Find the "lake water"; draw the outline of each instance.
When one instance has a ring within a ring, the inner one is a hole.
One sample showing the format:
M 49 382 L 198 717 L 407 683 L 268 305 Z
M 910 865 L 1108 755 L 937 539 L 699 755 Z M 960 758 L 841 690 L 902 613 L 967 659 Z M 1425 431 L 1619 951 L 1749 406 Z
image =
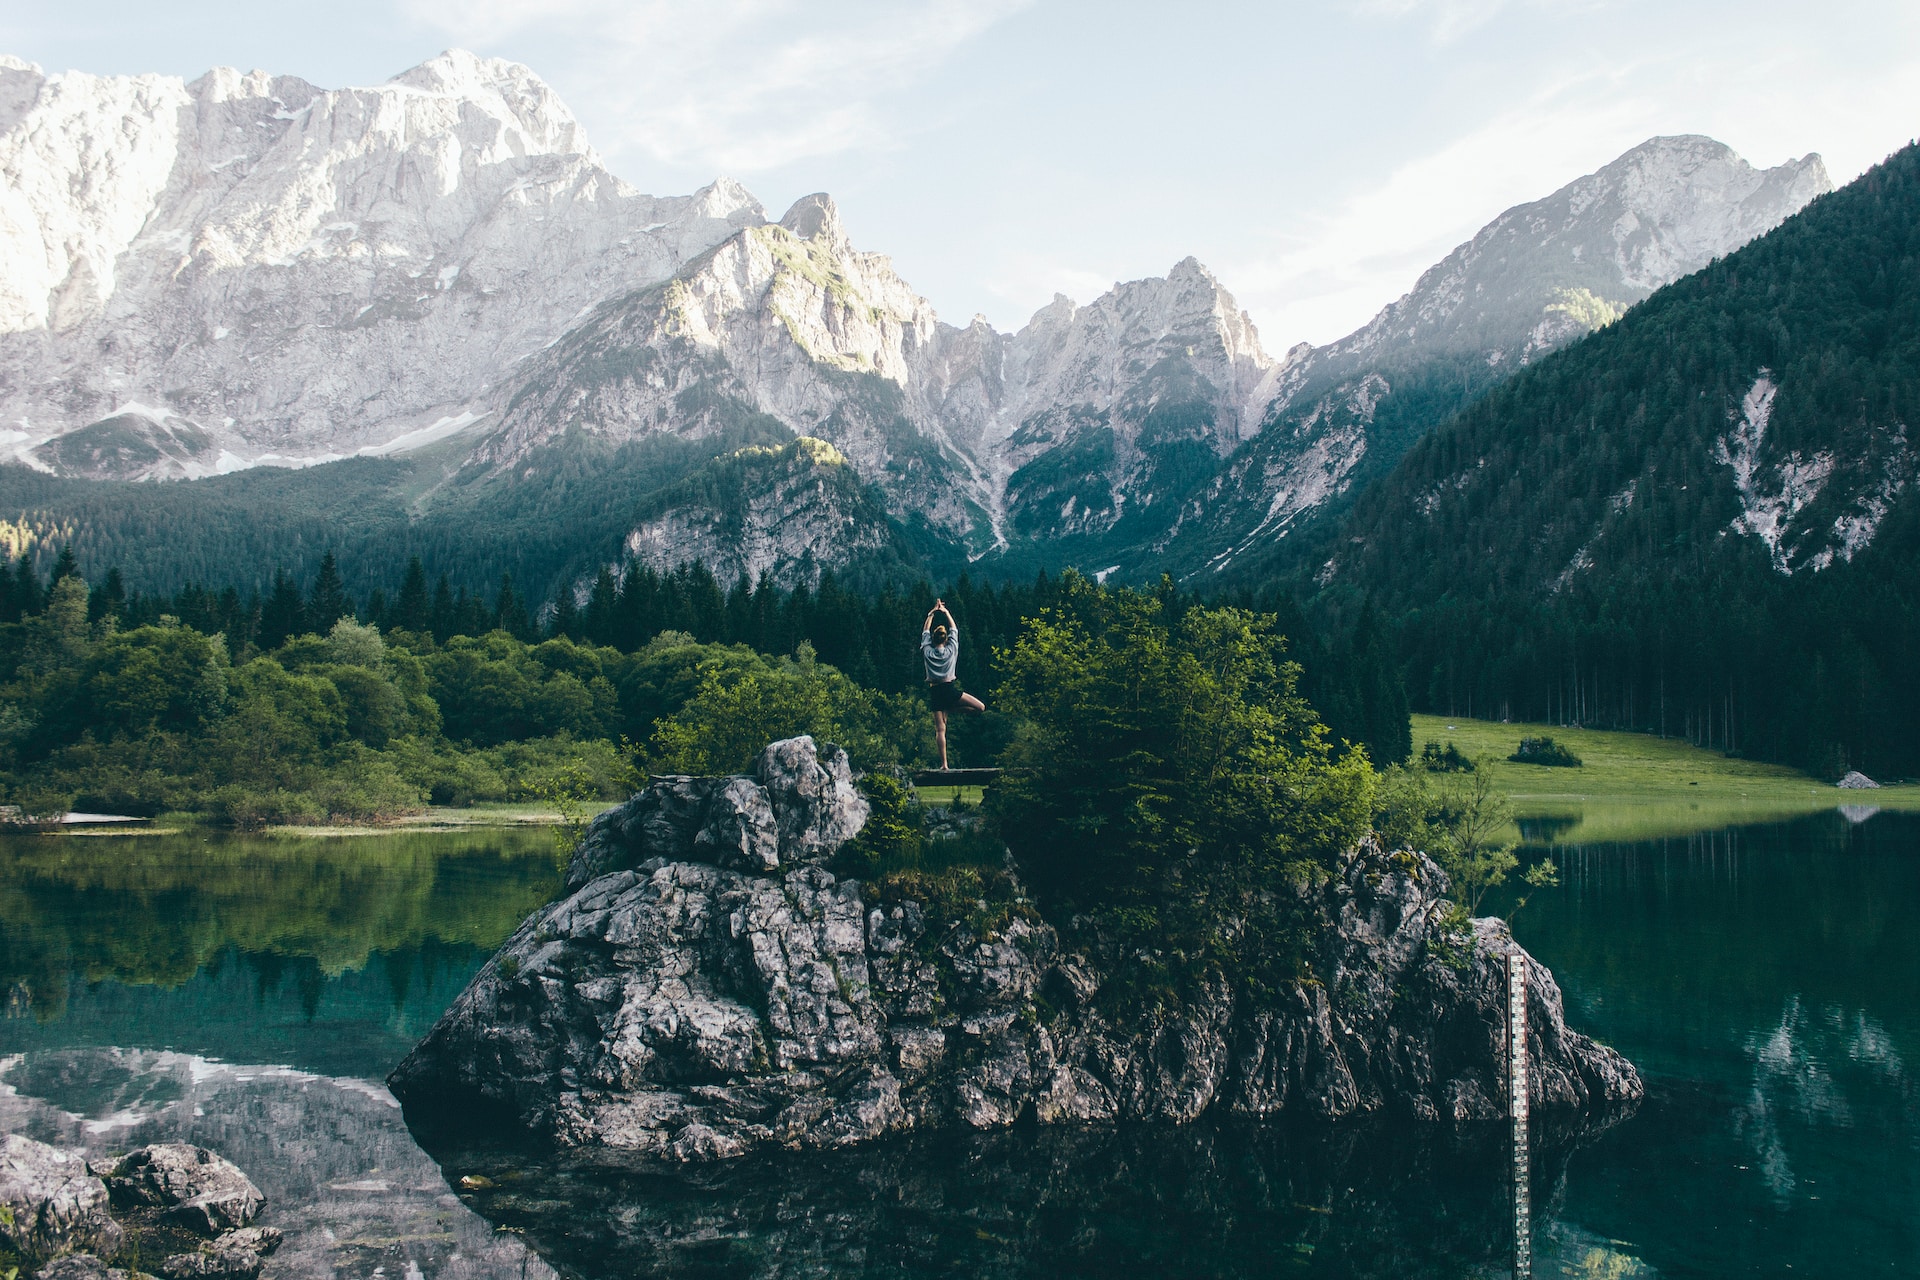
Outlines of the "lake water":
M 268 1275 L 328 1277 L 871 1275 L 1512 1276 L 1511 1149 L 1503 1125 L 1452 1134 L 1378 1122 L 930 1135 L 849 1154 L 761 1157 L 681 1174 L 547 1159 L 490 1134 L 418 1141 L 379 1083 L 498 943 L 556 885 L 550 842 L 543 833 L 488 832 L 324 841 L 14 837 L 0 846 L 0 1128 L 105 1151 L 180 1136 L 228 1153 L 260 1182 L 289 1240 Z M 1832 813 L 1789 824 L 1632 845 L 1554 848 L 1563 885 L 1537 893 L 1514 920 L 1518 936 L 1562 981 L 1571 1022 L 1628 1053 L 1649 1077 L 1648 1102 L 1601 1132 L 1567 1132 L 1537 1121 L 1532 1147 L 1533 1276 L 1920 1275 L 1920 819 L 1885 813 L 1857 823 Z

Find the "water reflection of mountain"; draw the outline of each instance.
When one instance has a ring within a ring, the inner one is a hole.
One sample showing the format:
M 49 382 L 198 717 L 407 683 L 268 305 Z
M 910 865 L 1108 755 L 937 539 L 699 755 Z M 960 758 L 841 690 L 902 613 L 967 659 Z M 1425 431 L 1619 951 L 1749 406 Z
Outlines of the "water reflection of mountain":
M 552 1280 L 553 1272 L 512 1233 L 498 1233 L 459 1202 L 434 1163 L 413 1142 L 393 1098 L 378 1084 L 268 1067 L 233 1066 L 178 1054 L 88 1048 L 0 1058 L 0 1129 L 103 1155 L 153 1141 L 185 1140 L 216 1150 L 243 1168 L 268 1197 L 261 1222 L 286 1232 L 287 1242 L 271 1261 L 269 1274 L 283 1280 L 315 1280 L 375 1276 L 424 1280 Z
M 496 1225 L 519 1232 L 563 1275 L 600 1280 L 645 1276 L 714 1277 L 1169 1275 L 1230 1277 L 1287 1274 L 1398 1278 L 1505 1274 L 1512 1253 L 1506 1127 L 1486 1126 L 1464 1133 L 1392 1121 L 1331 1126 L 1241 1121 L 1173 1128 L 1029 1127 L 991 1134 L 936 1133 L 851 1151 L 758 1157 L 693 1169 L 564 1160 L 437 1135 L 427 1138 L 450 1178 L 478 1175 L 492 1184 L 468 1202 Z M 1557 1203 L 1574 1135 L 1562 1132 L 1536 1140 L 1535 1181 L 1542 1203 Z M 1565 1228 L 1584 1258 L 1594 1239 Z
M 488 831 L 470 834 L 418 833 L 348 839 L 254 839 L 184 835 L 112 840 L 47 837 L 0 839 L 0 991 L 25 987 L 35 1012 L 49 1017 L 69 977 L 177 987 L 218 956 L 232 951 L 332 977 L 366 967 L 370 956 L 451 944 L 492 948 L 556 887 L 548 837 L 538 832 Z

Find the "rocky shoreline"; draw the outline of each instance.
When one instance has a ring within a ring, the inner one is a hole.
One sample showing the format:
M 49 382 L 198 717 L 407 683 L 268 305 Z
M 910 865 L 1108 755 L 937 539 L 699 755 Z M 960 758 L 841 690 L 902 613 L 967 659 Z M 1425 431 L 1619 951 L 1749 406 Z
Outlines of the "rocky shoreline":
M 141 1260 L 164 1280 L 257 1280 L 266 1259 L 283 1241 L 277 1228 L 250 1226 L 266 1201 L 242 1170 L 205 1148 L 183 1143 L 148 1144 L 104 1164 L 90 1163 L 85 1152 L 48 1145 L 18 1134 L 0 1136 L 0 1241 L 29 1264 L 44 1262 L 33 1274 L 36 1280 L 123 1280 L 143 1274 Z
M 1333 879 L 1304 893 L 1322 928 L 1312 976 L 1260 1006 L 1219 981 L 1185 1003 L 1117 1021 L 1099 998 L 1106 974 L 1030 912 L 992 920 L 938 917 L 919 901 L 876 901 L 859 880 L 837 877 L 823 865 L 867 820 L 844 752 L 799 737 L 768 746 L 750 776 L 664 779 L 594 821 L 570 864 L 566 897 L 531 915 L 388 1081 L 413 1117 L 490 1112 L 561 1146 L 638 1153 L 686 1163 L 736 1156 L 767 1145 L 820 1150 L 948 1124 L 993 1131 L 1027 1117 L 1042 1124 L 1140 1119 L 1190 1122 L 1206 1114 L 1346 1116 L 1375 1111 L 1457 1123 L 1504 1115 L 1504 953 L 1516 945 L 1502 922 L 1476 919 L 1465 939 L 1445 928 L 1447 878 L 1425 855 L 1364 842 L 1349 852 Z M 1557 983 L 1537 962 L 1529 966 L 1530 1098 L 1535 1111 L 1595 1111 L 1638 1100 L 1644 1087 L 1629 1061 L 1566 1026 Z

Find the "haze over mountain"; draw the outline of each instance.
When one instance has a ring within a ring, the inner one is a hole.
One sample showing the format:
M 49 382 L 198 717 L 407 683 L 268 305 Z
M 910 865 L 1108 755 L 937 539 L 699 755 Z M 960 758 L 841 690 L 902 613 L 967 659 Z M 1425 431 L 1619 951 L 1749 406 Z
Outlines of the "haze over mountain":
M 1396 462 L 1413 441 L 1512 371 L 1616 319 L 1635 303 L 1765 233 L 1832 187 L 1817 154 L 1760 171 L 1711 138 L 1684 136 L 1654 138 L 1539 201 L 1509 209 L 1420 277 L 1415 287 L 1355 333 L 1324 347 L 1290 351 L 1257 441 L 1234 459 L 1183 514 L 1175 559 L 1184 565 L 1205 553 L 1208 570 L 1223 571 L 1334 510 Z
M 596 491 L 523 574 L 579 573 L 628 554 L 664 567 L 695 557 L 724 572 L 802 581 L 829 567 L 1069 563 L 1134 572 L 1233 568 L 1302 524 L 1487 385 L 1779 222 L 1829 185 L 1817 156 L 1761 172 L 1706 138 L 1656 139 L 1543 201 L 1505 213 L 1355 336 L 1275 362 L 1224 286 L 1194 259 L 1080 305 L 1060 296 L 1015 334 L 945 324 L 879 254 L 856 248 L 829 196 L 808 196 L 773 223 L 748 193 L 723 178 L 686 197 L 645 197 L 605 171 L 565 106 L 524 66 L 452 51 L 375 88 L 322 91 L 295 79 L 217 70 L 197 80 L 46 75 L 15 59 L 0 63 L 0 441 L 42 472 L 89 479 L 202 477 L 264 463 L 307 465 L 358 454 L 395 459 L 361 524 L 503 526 L 502 511 L 552 510 L 541 489 L 590 472 Z M 21 502 L 27 531 L 60 521 Z M 782 448 L 803 435 L 831 447 Z

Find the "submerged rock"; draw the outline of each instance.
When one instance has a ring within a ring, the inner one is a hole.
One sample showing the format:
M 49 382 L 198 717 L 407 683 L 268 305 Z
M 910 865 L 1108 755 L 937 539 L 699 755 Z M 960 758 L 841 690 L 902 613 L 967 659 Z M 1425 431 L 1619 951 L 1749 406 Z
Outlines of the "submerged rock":
M 91 1253 L 77 1253 L 62 1256 L 33 1273 L 33 1280 L 128 1280 L 129 1272 L 122 1269 L 110 1268 L 107 1263 Z
M 13 1133 L 0 1138 L 0 1239 L 21 1255 L 38 1258 L 81 1249 L 111 1256 L 123 1244 L 123 1229 L 109 1216 L 109 1196 L 104 1182 L 91 1171 L 82 1152 L 63 1150 Z
M 158 1143 L 134 1150 L 118 1162 L 106 1183 L 114 1205 L 164 1209 L 168 1219 L 209 1238 L 247 1226 L 265 1203 L 260 1191 L 238 1167 L 207 1149 L 184 1143 Z
M 892 1132 L 948 1124 L 995 1130 L 1029 1114 L 1043 1124 L 1137 1118 L 1189 1122 L 1209 1112 L 1335 1116 L 1384 1111 L 1459 1122 L 1503 1115 L 1505 953 L 1515 946 L 1503 923 L 1476 919 L 1467 938 L 1447 932 L 1444 873 L 1423 855 L 1361 843 L 1307 900 L 1323 938 L 1311 978 L 1258 1006 L 1220 980 L 1185 1002 L 1115 1023 L 1097 997 L 1106 976 L 1090 956 L 1065 952 L 1054 928 L 1016 912 L 988 931 L 969 918 L 935 920 L 922 903 L 869 901 L 861 884 L 818 865 L 867 818 L 840 751 L 801 737 L 768 747 L 753 779 L 666 778 L 594 823 L 568 871 L 569 896 L 529 917 L 389 1080 L 393 1091 L 417 1113 L 490 1107 L 563 1144 L 628 1150 L 680 1162 L 726 1158 L 769 1143 L 800 1150 L 847 1146 Z M 1530 1096 L 1534 1108 L 1591 1109 L 1640 1097 L 1642 1082 L 1625 1058 L 1568 1028 L 1551 973 L 1529 965 Z

